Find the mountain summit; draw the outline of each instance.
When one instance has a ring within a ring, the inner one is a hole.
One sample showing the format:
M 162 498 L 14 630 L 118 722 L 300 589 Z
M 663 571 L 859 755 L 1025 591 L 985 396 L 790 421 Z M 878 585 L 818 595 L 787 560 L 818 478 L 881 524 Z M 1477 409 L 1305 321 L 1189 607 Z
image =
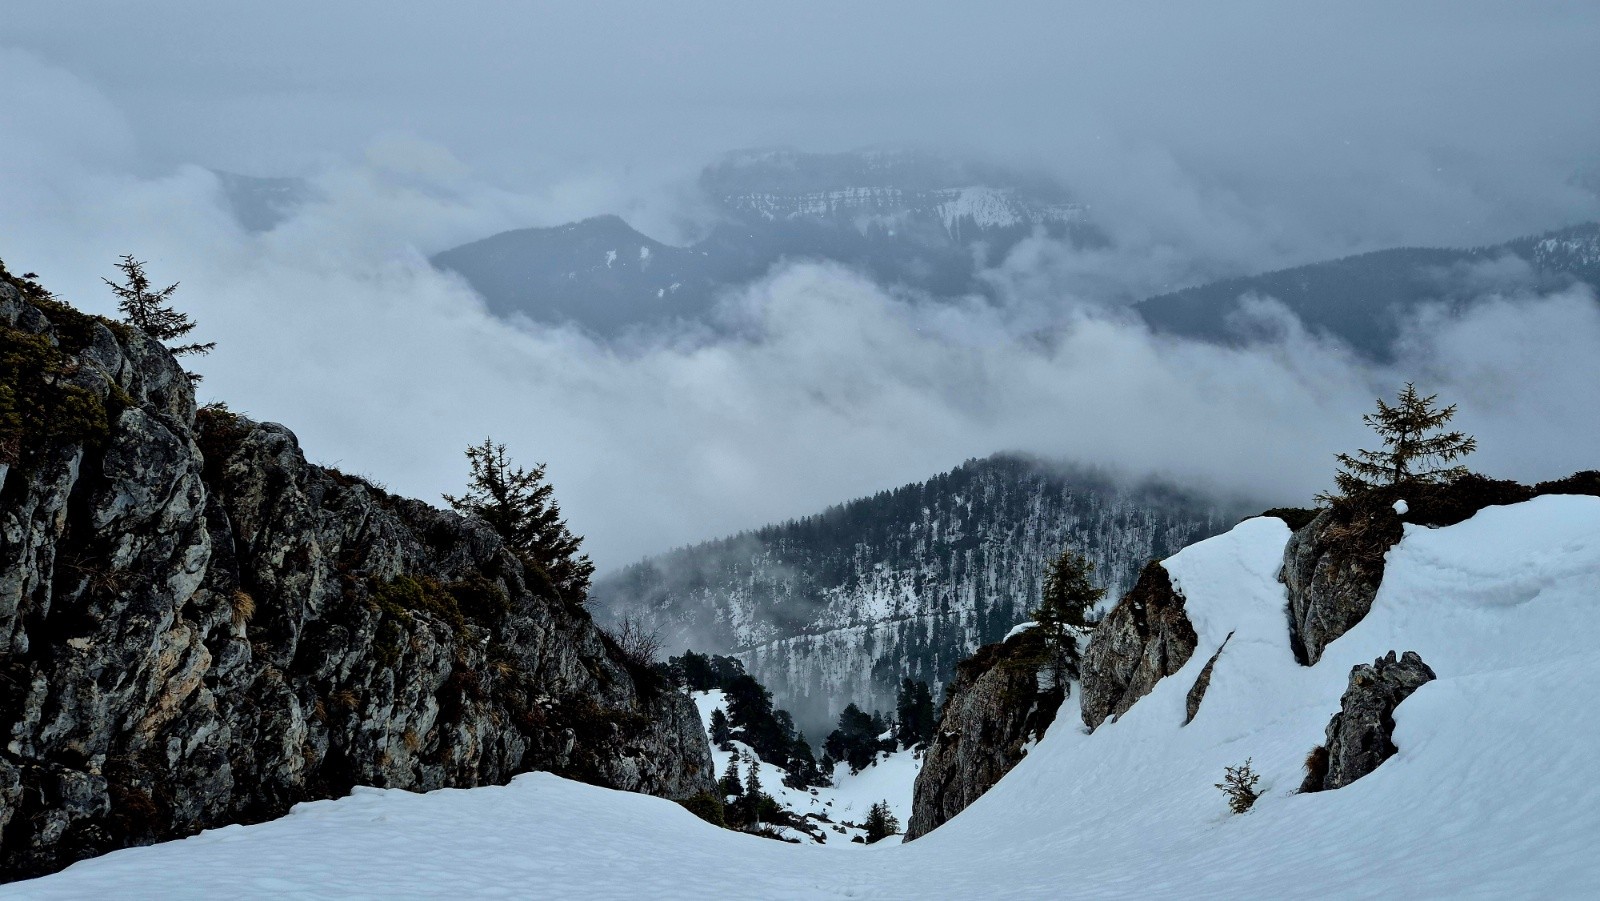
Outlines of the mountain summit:
M 976 275 L 1034 232 L 1068 240 L 1094 242 L 1096 234 L 1065 188 L 1048 180 L 923 152 L 885 151 L 821 154 L 769 150 L 732 153 L 703 171 L 698 185 L 719 216 L 707 236 L 687 247 L 668 246 L 640 234 L 614 215 L 559 226 L 508 231 L 437 254 L 434 264 L 464 277 L 496 313 L 555 324 L 566 322 L 606 339 L 681 322 L 715 326 L 714 306 L 721 293 L 759 277 L 782 260 L 827 260 L 860 269 L 881 283 L 906 286 L 943 298 L 990 291 Z

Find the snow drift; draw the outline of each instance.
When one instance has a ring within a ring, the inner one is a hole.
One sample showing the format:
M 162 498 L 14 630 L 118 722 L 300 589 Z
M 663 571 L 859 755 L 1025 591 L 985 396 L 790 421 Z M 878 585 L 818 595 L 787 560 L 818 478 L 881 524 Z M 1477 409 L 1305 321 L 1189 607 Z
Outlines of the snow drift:
M 913 844 L 842 853 L 823 847 L 789 845 L 717 830 L 667 801 L 586 786 L 541 773 L 520 777 L 509 786 L 428 793 L 362 790 L 347 799 L 309 803 L 273 823 L 216 830 L 188 840 L 114 853 L 49 877 L 0 889 L 7 897 L 428 896 L 646 897 L 883 898 L 986 897 L 1028 898 L 1375 897 L 1395 893 L 1411 898 L 1600 896 L 1600 789 L 1590 759 L 1600 742 L 1600 716 L 1588 690 L 1600 681 L 1600 498 L 1549 495 L 1512 506 L 1487 508 L 1463 523 L 1438 530 L 1412 526 L 1388 555 L 1384 580 L 1369 616 L 1329 646 L 1317 666 L 1301 667 L 1290 653 L 1278 570 L 1289 531 L 1279 519 L 1254 519 L 1164 561 L 1199 636 L 1197 654 L 1118 719 L 1087 735 L 1075 717 L 1060 716 L 1042 742 L 992 790 L 949 823 Z M 1369 775 L 1339 790 L 1300 795 L 1301 763 L 1337 708 L 1351 667 L 1393 650 L 1416 650 L 1438 674 L 1396 710 L 1398 754 Z M 1263 775 L 1264 795 L 1251 812 L 1233 817 L 1213 783 L 1247 757 Z M 1233 633 L 1194 721 L 1184 726 L 1186 691 L 1226 634 Z

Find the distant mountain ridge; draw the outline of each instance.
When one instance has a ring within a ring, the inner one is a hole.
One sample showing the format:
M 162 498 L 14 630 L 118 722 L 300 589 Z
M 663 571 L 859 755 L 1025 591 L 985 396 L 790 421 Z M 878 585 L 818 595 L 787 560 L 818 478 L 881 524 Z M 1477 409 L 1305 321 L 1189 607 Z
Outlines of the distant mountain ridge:
M 1244 512 L 1240 507 L 1158 483 L 1126 485 L 1093 470 L 1062 466 L 1015 454 L 974 460 L 927 480 L 830 508 L 824 513 L 649 558 L 596 582 L 592 602 L 603 618 L 635 615 L 661 633 L 669 652 L 685 647 L 736 655 L 808 732 L 834 719 L 846 701 L 888 710 L 902 677 L 942 686 L 951 678 L 956 664 L 981 645 L 999 640 L 1036 605 L 1045 565 L 1068 544 L 1089 556 L 1113 599 L 1130 586 L 1142 565 L 1227 528 Z
M 711 310 L 722 292 L 757 278 L 784 259 L 822 259 L 860 268 L 882 283 L 904 285 L 942 297 L 990 291 L 976 275 L 1036 230 L 1060 239 L 1091 243 L 1101 239 L 1063 187 L 1042 179 L 914 151 L 871 151 L 833 155 L 776 150 L 733 153 L 703 171 L 698 185 L 723 218 L 704 238 L 685 248 L 648 239 L 616 216 L 601 216 L 566 225 L 505 232 L 439 253 L 432 262 L 465 278 L 496 313 L 554 323 L 571 323 L 604 338 L 678 321 L 712 324 Z
M 269 231 L 294 214 L 302 205 L 318 196 L 310 182 L 297 177 L 259 177 L 212 169 L 212 174 L 216 177 L 225 202 L 238 223 L 248 231 L 255 233 Z
M 1136 310 L 1155 331 L 1229 344 L 1245 344 L 1263 336 L 1241 319 L 1245 297 L 1272 297 L 1296 314 L 1310 331 L 1340 339 L 1366 357 L 1386 361 L 1393 359 L 1405 319 L 1430 302 L 1460 310 L 1488 293 L 1559 289 L 1579 282 L 1600 290 L 1600 223 L 1590 222 L 1489 246 L 1468 249 L 1394 248 L 1256 275 L 1218 281 L 1150 298 L 1135 305 Z M 1509 261 L 1520 265 L 1496 266 Z

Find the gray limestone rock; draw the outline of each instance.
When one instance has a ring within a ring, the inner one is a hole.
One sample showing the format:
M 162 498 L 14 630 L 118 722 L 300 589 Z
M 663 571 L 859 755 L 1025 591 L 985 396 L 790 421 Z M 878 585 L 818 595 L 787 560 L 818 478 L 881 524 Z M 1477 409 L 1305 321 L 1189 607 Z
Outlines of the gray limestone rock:
M 1127 711 L 1140 698 L 1149 693 L 1160 679 L 1178 671 L 1194 653 L 1198 638 L 1186 614 L 1183 596 L 1173 587 L 1167 571 L 1154 560 L 1146 566 L 1135 585 L 1098 624 L 1083 655 L 1081 667 L 1082 690 L 1081 711 L 1084 723 L 1091 729 Z
M 143 335 L 33 300 L 0 277 L 0 322 L 7 342 L 43 335 L 68 354 L 70 379 L 106 405 L 103 431 L 75 441 L 32 441 L 0 470 L 0 873 L 12 878 L 44 873 L 108 850 L 281 815 L 297 801 L 341 796 L 358 784 L 421 790 L 503 783 L 518 773 L 541 769 L 616 788 L 686 799 L 713 786 L 708 743 L 690 699 L 630 665 L 581 608 L 562 600 L 529 572 L 487 526 L 306 462 L 291 431 L 212 409 L 196 411 L 190 381 L 163 347 Z
M 1421 686 L 1437 677 L 1415 652 L 1407 651 L 1397 659 L 1395 652 L 1391 650 L 1386 656 L 1352 668 L 1347 689 L 1341 699 L 1341 710 L 1334 715 L 1326 729 L 1323 751 L 1318 769 L 1308 773 L 1302 792 L 1326 790 L 1341 788 L 1370 773 L 1398 751 L 1392 739 L 1395 727 L 1394 710 Z
M 1303 528 L 1295 532 L 1286 546 L 1279 578 L 1287 588 L 1290 643 L 1297 660 L 1306 665 L 1315 665 L 1328 645 L 1355 625 L 1369 612 L 1382 579 L 1385 551 L 1401 537 L 1399 518 L 1392 509 L 1378 505 L 1354 506 L 1347 510 L 1325 509 Z
M 1184 726 L 1193 721 L 1199 709 L 1209 685 L 1214 668 L 1233 633 L 1230 632 L 1202 669 L 1186 696 L 1186 714 Z
M 1071 664 L 1047 639 L 1043 630 L 1036 628 L 983 648 L 959 665 L 942 711 L 939 731 L 935 733 L 914 786 L 913 811 L 907 827 L 906 842 L 926 834 L 960 812 L 991 788 L 1025 756 L 1027 745 L 1043 736 L 1066 696 Z

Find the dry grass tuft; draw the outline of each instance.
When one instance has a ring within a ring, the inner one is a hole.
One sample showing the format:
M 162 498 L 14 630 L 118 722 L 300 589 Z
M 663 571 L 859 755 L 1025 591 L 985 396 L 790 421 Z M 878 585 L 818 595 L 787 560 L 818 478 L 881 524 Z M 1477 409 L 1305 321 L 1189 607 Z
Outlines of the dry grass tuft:
M 231 595 L 230 600 L 232 611 L 232 624 L 236 630 L 243 631 L 256 612 L 256 605 L 252 596 L 243 590 L 236 589 Z

